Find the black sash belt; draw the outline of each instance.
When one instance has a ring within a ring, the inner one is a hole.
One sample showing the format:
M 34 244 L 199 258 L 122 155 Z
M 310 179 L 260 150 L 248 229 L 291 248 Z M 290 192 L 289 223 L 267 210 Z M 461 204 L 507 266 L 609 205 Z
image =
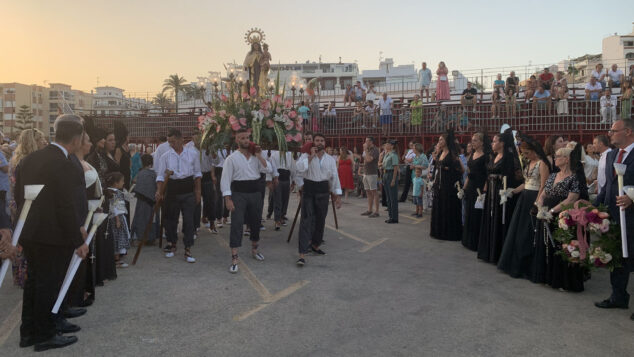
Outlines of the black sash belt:
M 278 169 L 279 176 L 278 179 L 280 181 L 289 181 L 290 179 L 290 171 L 286 169 Z
M 212 179 L 211 172 L 203 172 L 201 182 L 208 182 L 212 181 Z
M 307 192 L 308 193 L 328 193 L 329 191 L 329 182 L 327 181 L 314 181 L 306 179 L 304 179 L 304 183 L 303 190 Z
M 167 185 L 167 195 L 176 195 L 185 194 L 193 192 L 194 188 L 194 180 L 193 176 L 192 176 L 181 179 L 169 179 Z
M 231 184 L 231 192 L 252 193 L 259 192 L 259 179 L 255 179 L 257 180 L 249 180 L 233 181 Z

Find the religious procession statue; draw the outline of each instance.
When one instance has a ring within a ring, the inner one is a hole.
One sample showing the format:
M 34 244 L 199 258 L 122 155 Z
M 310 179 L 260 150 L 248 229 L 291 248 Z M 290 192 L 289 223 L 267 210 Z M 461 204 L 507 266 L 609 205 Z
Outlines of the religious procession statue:
M 265 35 L 261 29 L 255 28 L 251 28 L 245 35 L 245 40 L 251 47 L 245 58 L 243 65 L 245 71 L 247 71 L 249 76 L 247 84 L 247 89 L 253 87 L 259 95 L 264 95 L 266 92 L 270 67 L 271 56 L 268 50 L 268 45 L 264 43 Z

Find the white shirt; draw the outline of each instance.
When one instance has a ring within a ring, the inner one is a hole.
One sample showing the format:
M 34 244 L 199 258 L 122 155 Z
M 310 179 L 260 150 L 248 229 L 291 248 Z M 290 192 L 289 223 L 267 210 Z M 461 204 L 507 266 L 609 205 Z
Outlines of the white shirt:
M 604 108 L 608 106 L 608 102 L 612 108 L 616 108 L 617 103 L 617 99 L 616 96 L 612 95 L 609 98 L 605 96 L 602 96 L 600 99 L 600 104 L 601 108 Z
M 277 170 L 277 168 L 270 158 L 266 158 L 267 166 L 268 167 L 270 167 L 270 172 L 268 172 L 267 171 L 265 180 L 270 183 L 273 179 L 274 178 L 279 176 L 279 174 Z
M 596 90 L 602 90 L 601 84 L 598 82 L 596 82 L 593 86 L 589 81 L 587 84 L 586 82 L 585 89 L 587 90 L 591 90 L 589 91 Z
M 62 146 L 59 144 L 55 142 L 51 143 L 51 144 L 56 146 L 61 149 L 66 158 L 68 158 L 69 154 L 67 150 Z
M 193 176 L 195 178 L 202 177 L 200 166 L 200 161 L 198 153 L 195 151 L 184 147 L 183 150 L 179 155 L 171 146 L 168 151 L 162 155 L 156 166 L 158 170 L 156 181 L 161 182 L 165 181 L 164 177 L 166 169 L 174 173 L 169 178 L 176 179 L 182 179 Z
M 268 173 L 273 172 L 269 166 L 263 166 L 259 159 L 253 155 L 248 158 L 238 150 L 229 155 L 224 161 L 224 165 L 220 185 L 221 191 L 223 196 L 231 196 L 231 183 L 234 181 L 239 181 L 256 180 L 260 179 L 262 173 Z
M 280 152 L 276 150 L 271 151 L 271 155 L 270 160 L 271 158 L 272 163 L 276 169 L 275 170 L 276 177 L 279 176 L 277 169 L 284 169 L 290 171 L 290 178 L 292 182 L 295 179 L 296 171 L 296 166 L 295 161 L 292 156 L 292 153 L 286 151 L 286 156 L 284 161 L 280 156 Z
M 154 165 L 153 167 L 158 176 L 159 172 L 159 167 L 158 163 L 163 155 L 170 149 L 170 145 L 167 141 L 163 143 L 162 143 L 157 146 L 156 151 L 151 155 L 153 155 L 153 159 Z
M 617 68 L 617 70 L 613 72 L 611 68 L 608 72 L 608 76 L 612 79 L 613 82 L 619 82 L 620 80 L 620 78 L 623 74 L 622 70 L 621 70 Z
M 383 97 L 382 96 L 379 100 L 378 105 L 379 106 L 381 115 L 392 115 L 391 110 L 392 98 L 388 96 L 384 101 Z
M 600 155 L 598 166 L 597 181 L 598 185 L 597 192 L 600 192 L 603 187 L 605 186 L 606 180 L 605 167 L 606 169 L 606 159 L 608 154 L 611 150 L 612 149 L 608 148 Z
M 206 173 L 211 171 L 213 167 L 212 163 L 212 159 L 210 155 L 208 155 L 206 151 L 204 151 L 201 156 L 200 164 L 201 170 L 201 172 Z
M 416 156 L 414 151 L 413 149 L 409 149 L 405 157 L 406 162 L 407 160 L 411 160 L 408 162 L 412 162 L 410 161 Z
M 591 75 L 597 79 L 597 81 L 601 81 L 601 76 L 605 76 L 606 74 L 606 70 L 604 69 L 600 71 L 602 72 L 597 72 L 595 68 L 592 73 Z
M 211 158 L 211 165 L 214 167 L 223 167 L 225 159 L 229 156 L 229 154 L 226 149 L 222 149 L 217 151 L 216 158 Z
M 336 163 L 333 157 L 325 153 L 322 155 L 321 159 L 317 156 L 313 158 L 311 162 L 308 161 L 308 154 L 304 153 L 297 161 L 296 166 L 298 172 L 302 173 L 304 179 L 305 179 L 317 182 L 324 181 L 329 181 L 330 191 L 338 195 L 342 194 Z

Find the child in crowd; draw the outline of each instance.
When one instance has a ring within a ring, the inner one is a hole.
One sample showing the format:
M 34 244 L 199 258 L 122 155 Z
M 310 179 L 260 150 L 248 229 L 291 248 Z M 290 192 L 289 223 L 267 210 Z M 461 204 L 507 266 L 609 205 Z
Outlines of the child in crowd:
M 152 169 L 153 163 L 153 157 L 147 154 L 141 155 L 142 168 L 138 173 L 136 177 L 136 184 L 134 187 L 133 192 L 137 198 L 134 217 L 132 222 L 131 233 L 132 239 L 143 239 L 147 225 L 151 218 L 155 201 L 155 196 L 157 188 L 156 181 L 156 172 Z M 155 236 L 154 229 L 154 225 L 152 224 L 148 233 L 145 245 L 154 245 Z
M 106 192 L 106 196 L 109 200 L 109 213 L 108 222 L 109 230 L 115 245 L 115 260 L 118 268 L 125 268 L 129 265 L 123 261 L 121 257 L 126 255 L 127 251 L 130 247 L 130 234 L 126 218 L 127 211 L 125 201 L 125 194 L 122 190 L 124 186 L 124 176 L 118 172 L 114 172 L 107 175 L 105 179 L 107 188 Z
M 413 202 L 416 206 L 416 211 L 413 215 L 417 217 L 422 217 L 423 211 L 423 185 L 425 184 L 422 175 L 422 167 L 415 167 L 415 176 L 412 180 L 413 186 Z

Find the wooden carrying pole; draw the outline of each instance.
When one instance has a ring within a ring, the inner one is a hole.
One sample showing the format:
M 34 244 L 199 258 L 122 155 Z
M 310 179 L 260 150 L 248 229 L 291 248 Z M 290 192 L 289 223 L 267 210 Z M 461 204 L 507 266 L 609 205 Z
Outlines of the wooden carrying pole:
M 294 229 L 295 226 L 301 209 L 301 203 L 302 203 L 301 199 L 300 199 L 292 225 L 287 239 L 287 243 L 290 243 Z

